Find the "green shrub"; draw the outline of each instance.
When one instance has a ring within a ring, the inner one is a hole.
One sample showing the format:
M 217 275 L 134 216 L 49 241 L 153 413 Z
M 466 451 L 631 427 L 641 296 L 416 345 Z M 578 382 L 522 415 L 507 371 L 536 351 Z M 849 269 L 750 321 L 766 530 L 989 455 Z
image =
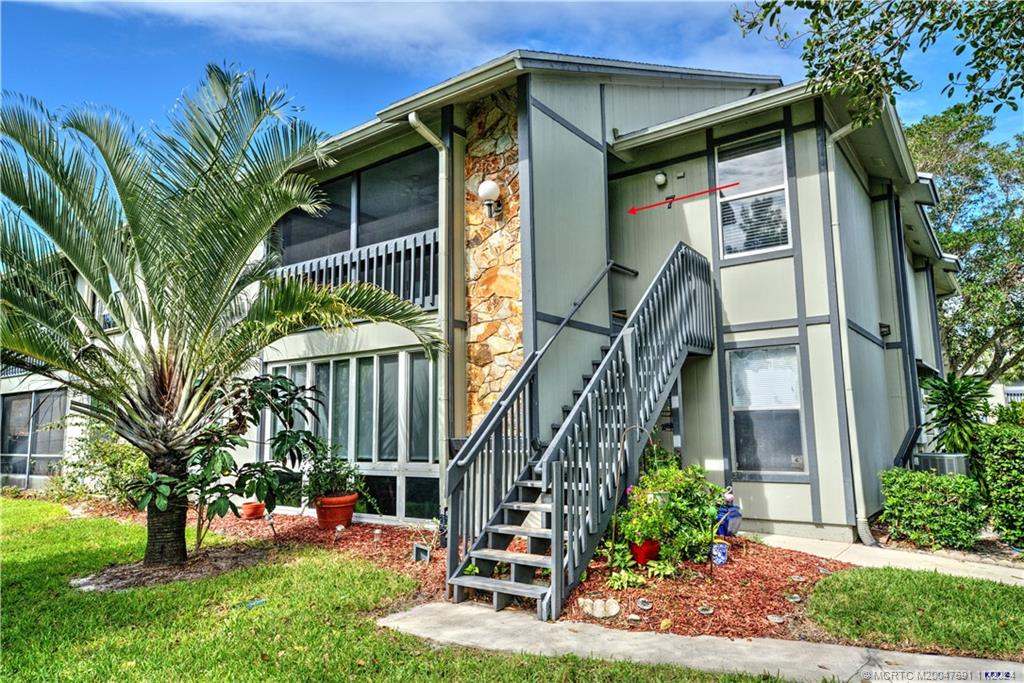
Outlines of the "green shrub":
M 630 492 L 628 505 L 618 513 L 618 529 L 624 539 L 631 543 L 640 544 L 648 540 L 661 541 L 671 536 L 675 528 L 675 521 L 668 509 L 653 492 L 634 486 Z
M 660 493 L 670 514 L 675 521 L 674 532 L 663 544 L 662 558 L 677 562 L 681 560 L 700 561 L 706 559 L 713 532 L 718 507 L 723 501 L 724 489 L 707 480 L 704 469 L 694 464 L 685 468 L 667 467 L 648 473 L 641 478 L 640 485 L 644 489 Z
M 117 437 L 111 428 L 98 420 L 83 418 L 68 418 L 83 427 L 82 437 L 72 442 L 62 463 L 61 472 L 52 478 L 47 491 L 48 495 L 58 499 L 86 496 L 99 496 L 120 504 L 129 504 L 128 484 L 141 479 L 149 473 L 148 463 L 141 451 Z
M 675 450 L 666 448 L 661 445 L 658 440 L 659 436 L 659 432 L 655 429 L 652 433 L 648 444 L 644 450 L 642 455 L 641 468 L 643 472 L 654 472 L 663 468 L 673 468 L 678 469 L 680 460 L 680 456 Z
M 929 425 L 937 431 L 933 444 L 946 453 L 970 453 L 983 424 L 982 420 L 989 413 L 989 384 L 982 379 L 968 375 L 960 376 L 951 373 L 944 377 L 932 377 L 920 382 L 926 393 L 926 402 L 928 406 Z
M 885 498 L 885 507 L 880 519 L 890 525 L 891 538 L 906 539 L 917 545 L 931 547 L 972 548 L 986 520 L 985 509 L 979 486 L 972 478 L 961 475 L 950 475 L 894 468 L 881 473 L 882 492 Z
M 1016 546 L 1024 545 L 1024 427 L 1008 424 L 999 424 L 984 427 L 977 444 L 978 458 L 983 468 L 983 475 L 989 497 L 989 503 L 993 527 L 1007 543 Z
M 1019 427 L 1024 427 L 1024 401 L 1015 401 L 1006 405 L 996 406 L 994 412 L 997 424 L 1004 425 L 1013 425 Z

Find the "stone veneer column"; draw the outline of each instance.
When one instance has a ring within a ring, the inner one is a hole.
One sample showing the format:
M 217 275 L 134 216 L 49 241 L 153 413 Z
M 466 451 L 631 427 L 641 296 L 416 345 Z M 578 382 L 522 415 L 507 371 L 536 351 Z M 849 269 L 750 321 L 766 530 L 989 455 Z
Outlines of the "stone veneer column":
M 465 158 L 466 280 L 468 320 L 467 343 L 467 428 L 470 432 L 476 428 L 523 361 L 522 269 L 521 265 L 516 94 L 515 87 L 487 97 L 468 108 L 467 143 Z M 486 179 L 495 181 L 502 189 L 503 210 L 499 216 L 489 219 L 476 193 L 479 184 Z

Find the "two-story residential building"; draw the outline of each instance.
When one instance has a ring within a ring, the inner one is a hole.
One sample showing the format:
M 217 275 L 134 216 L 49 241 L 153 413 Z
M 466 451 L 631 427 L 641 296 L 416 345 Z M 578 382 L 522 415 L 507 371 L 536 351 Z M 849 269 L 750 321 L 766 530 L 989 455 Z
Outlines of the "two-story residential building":
M 775 76 L 721 72 L 517 50 L 397 102 L 366 123 L 329 139 L 325 148 L 339 163 L 318 173 L 333 205 L 326 217 L 287 216 L 275 236 L 285 277 L 306 277 L 326 285 L 347 280 L 372 281 L 435 312 L 449 349 L 431 363 L 404 329 L 368 323 L 339 336 L 311 328 L 264 351 L 261 366 L 320 390 L 325 400 L 315 429 L 364 471 L 384 517 L 398 521 L 430 519 L 450 510 L 450 569 L 456 600 L 466 585 L 494 591 L 499 608 L 510 594 L 537 598 L 541 616 L 552 616 L 590 554 L 651 430 L 676 447 L 684 464 L 699 463 L 716 482 L 732 487 L 744 512 L 744 529 L 851 540 L 882 506 L 877 473 L 910 457 L 923 425 L 918 377 L 942 371 L 935 300 L 955 292 L 958 261 L 940 250 L 924 208 L 936 201 L 934 183 L 914 169 L 896 112 L 887 104 L 873 126 L 853 127 L 843 98 L 815 95 L 802 83 L 786 86 Z M 3 481 L 32 483 L 59 452 L 60 434 L 35 431 L 66 399 L 30 377 L 3 377 Z M 539 591 L 526 577 L 538 566 L 562 566 L 548 590 Z M 486 577 L 496 560 L 524 568 L 499 585 Z M 477 195 L 483 180 L 497 184 L 497 200 Z M 528 538 L 528 554 L 507 552 L 514 537 Z M 471 560 L 483 575 L 462 574 Z M 254 443 L 276 427 L 266 423 Z

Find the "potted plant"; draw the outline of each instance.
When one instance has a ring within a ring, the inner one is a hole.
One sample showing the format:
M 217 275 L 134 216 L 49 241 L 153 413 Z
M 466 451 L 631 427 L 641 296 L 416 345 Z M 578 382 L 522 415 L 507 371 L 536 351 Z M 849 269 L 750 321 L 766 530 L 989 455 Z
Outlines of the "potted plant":
M 247 502 L 244 502 L 241 507 L 241 518 L 249 520 L 254 519 L 260 519 L 264 516 L 266 509 L 266 505 L 264 502 L 256 501 L 251 501 Z
M 630 493 L 628 506 L 619 513 L 618 527 L 624 540 L 628 542 L 631 553 L 639 566 L 645 566 L 650 560 L 657 559 L 660 549 L 662 540 L 670 536 L 675 526 L 675 520 L 670 511 L 656 493 L 645 489 L 634 487 Z
M 351 522 L 354 509 L 361 493 L 372 503 L 371 497 L 366 493 L 364 477 L 353 464 L 344 459 L 335 457 L 329 453 L 315 455 L 310 461 L 302 489 L 303 494 L 312 502 L 317 514 L 318 526 L 322 529 L 334 529 L 339 525 L 348 526 Z

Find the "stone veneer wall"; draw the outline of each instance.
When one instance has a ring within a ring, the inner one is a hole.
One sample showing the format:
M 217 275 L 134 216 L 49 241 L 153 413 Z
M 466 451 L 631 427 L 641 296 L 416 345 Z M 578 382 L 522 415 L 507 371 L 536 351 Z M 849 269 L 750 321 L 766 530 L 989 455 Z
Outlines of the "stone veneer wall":
M 471 432 L 481 421 L 523 361 L 522 273 L 520 239 L 516 89 L 512 88 L 487 97 L 468 108 L 467 143 L 465 158 L 465 190 L 466 288 L 468 319 L 467 342 L 467 429 Z M 484 179 L 494 180 L 502 189 L 503 213 L 490 220 L 475 192 Z

